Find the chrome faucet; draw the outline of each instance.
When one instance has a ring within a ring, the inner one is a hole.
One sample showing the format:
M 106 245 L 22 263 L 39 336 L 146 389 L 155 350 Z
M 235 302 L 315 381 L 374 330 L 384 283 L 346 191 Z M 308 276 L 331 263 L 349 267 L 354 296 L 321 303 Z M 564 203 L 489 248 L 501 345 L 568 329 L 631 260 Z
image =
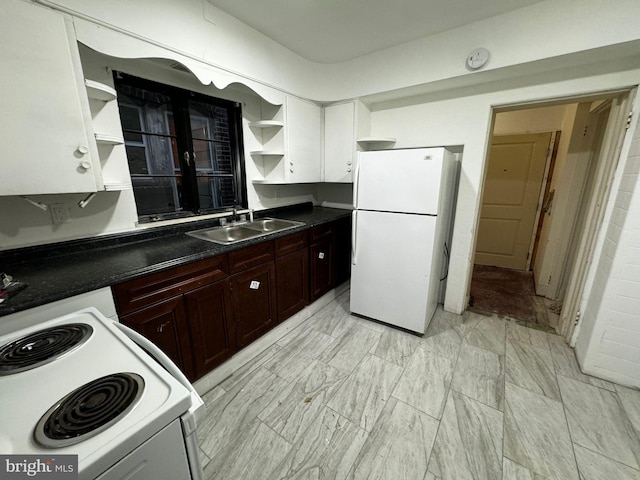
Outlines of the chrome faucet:
M 232 212 L 230 216 L 230 222 L 225 218 L 220 218 L 220 224 L 223 225 L 230 223 L 233 225 L 239 223 L 243 223 L 247 221 L 247 213 L 249 216 L 249 223 L 254 221 L 254 209 L 240 209 L 234 204 Z

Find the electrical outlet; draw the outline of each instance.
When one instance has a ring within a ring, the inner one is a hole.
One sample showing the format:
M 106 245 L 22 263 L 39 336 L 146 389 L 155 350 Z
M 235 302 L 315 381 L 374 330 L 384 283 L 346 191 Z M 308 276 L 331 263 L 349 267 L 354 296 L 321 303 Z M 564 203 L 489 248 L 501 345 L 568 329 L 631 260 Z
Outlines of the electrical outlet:
M 68 209 L 65 203 L 57 203 L 55 204 L 49 204 L 48 207 L 51 215 L 52 221 L 54 225 L 65 223 L 69 221 L 69 214 Z

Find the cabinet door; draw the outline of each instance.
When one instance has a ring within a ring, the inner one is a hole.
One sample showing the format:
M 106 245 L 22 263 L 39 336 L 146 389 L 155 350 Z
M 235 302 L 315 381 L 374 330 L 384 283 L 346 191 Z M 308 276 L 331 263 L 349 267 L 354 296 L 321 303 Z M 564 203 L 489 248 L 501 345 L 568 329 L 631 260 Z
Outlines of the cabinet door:
M 355 127 L 355 102 L 349 102 L 325 107 L 324 125 L 324 182 L 348 183 L 353 181 L 352 173 L 356 150 Z
M 135 330 L 156 344 L 185 374 L 191 380 L 196 379 L 192 361 L 187 319 L 183 297 L 179 296 L 163 301 L 130 314 L 119 317 L 120 321 L 124 324 Z
M 334 282 L 336 286 L 341 284 L 350 278 L 351 260 L 351 216 L 334 221 L 335 249 L 334 263 L 335 275 Z
M 334 287 L 334 238 L 331 236 L 312 244 L 309 249 L 310 257 L 310 301 L 315 301 Z
M 308 303 L 308 249 L 304 248 L 276 259 L 277 298 L 278 320 L 280 323 L 305 307 Z
M 200 288 L 185 294 L 189 323 L 193 345 L 193 354 L 196 377 L 199 378 L 232 356 L 236 349 L 236 342 L 229 280 L 223 280 Z
M 236 335 L 238 348 L 244 347 L 255 340 L 275 326 L 277 315 L 276 304 L 275 269 L 273 261 L 250 269 L 244 272 L 231 276 L 231 285 L 234 309 L 234 315 L 236 322 Z
M 0 91 L 2 95 L 2 107 L 0 111 L 0 126 L 4 140 L 0 145 L 0 156 L 3 160 L 3 170 L 0 176 L 0 195 L 94 192 L 98 189 L 99 169 L 95 139 L 89 137 L 90 116 L 88 102 L 82 83 L 82 76 L 76 42 L 68 33 L 64 18 L 60 13 L 19 0 L 5 0 L 0 18 L 0 63 L 4 72 L 0 77 Z
M 285 177 L 288 183 L 321 182 L 321 125 L 322 111 L 320 106 L 292 96 L 287 96 L 285 125 L 287 142 L 287 146 L 284 159 Z

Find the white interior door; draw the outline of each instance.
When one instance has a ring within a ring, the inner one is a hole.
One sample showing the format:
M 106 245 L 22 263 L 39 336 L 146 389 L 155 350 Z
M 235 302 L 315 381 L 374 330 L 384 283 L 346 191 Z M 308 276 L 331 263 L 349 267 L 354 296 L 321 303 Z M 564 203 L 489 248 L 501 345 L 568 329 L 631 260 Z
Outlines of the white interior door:
M 351 279 L 351 300 L 350 307 L 352 312 L 420 333 L 425 332 L 432 257 L 436 224 L 436 217 L 424 215 L 404 214 L 381 212 L 357 211 L 354 215 L 354 238 Z
M 485 180 L 482 207 L 478 231 L 475 259 L 475 264 L 488 265 L 521 270 L 526 268 L 536 217 L 549 146 L 552 133 L 513 135 L 493 137 L 490 152 Z

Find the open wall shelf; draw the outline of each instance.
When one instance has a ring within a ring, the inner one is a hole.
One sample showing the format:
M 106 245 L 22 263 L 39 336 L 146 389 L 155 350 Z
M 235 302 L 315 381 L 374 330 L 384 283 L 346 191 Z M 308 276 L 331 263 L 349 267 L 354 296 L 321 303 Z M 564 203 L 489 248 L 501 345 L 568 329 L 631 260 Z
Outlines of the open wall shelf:
M 118 97 L 115 89 L 110 86 L 93 80 L 85 79 L 85 84 L 89 98 L 106 102 L 114 100 Z
M 263 120 L 259 121 L 249 122 L 249 127 L 256 128 L 280 128 L 284 127 L 284 122 L 275 120 Z

